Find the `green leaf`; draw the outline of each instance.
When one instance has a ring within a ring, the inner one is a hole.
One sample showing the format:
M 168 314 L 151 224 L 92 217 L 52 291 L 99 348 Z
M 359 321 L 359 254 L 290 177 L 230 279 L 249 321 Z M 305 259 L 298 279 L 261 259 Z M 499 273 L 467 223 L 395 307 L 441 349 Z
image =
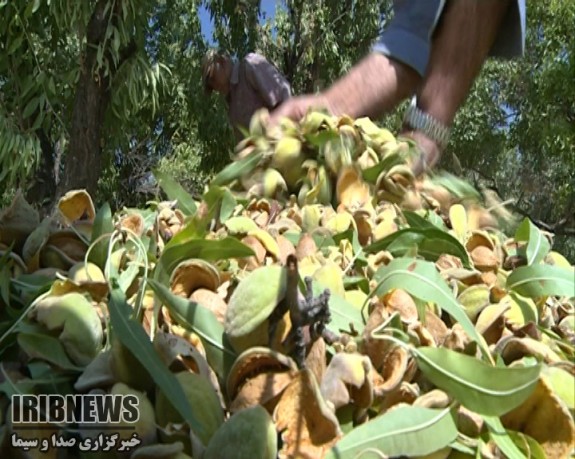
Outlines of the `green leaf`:
M 421 456 L 430 454 L 445 447 L 455 440 L 458 434 L 456 425 L 449 409 L 442 410 L 411 406 L 401 406 L 389 412 L 355 428 L 335 444 L 325 457 L 329 459 L 348 459 L 362 457 L 367 450 L 377 451 L 387 456 Z
M 408 224 L 412 228 L 422 229 L 431 228 L 435 228 L 435 225 L 428 220 L 417 213 L 412 211 L 403 210 L 402 212 Z
M 231 237 L 226 237 L 225 239 L 217 240 L 194 239 L 177 244 L 166 246 L 158 262 L 155 273 L 155 279 L 165 281 L 178 263 L 189 258 L 198 258 L 210 261 L 232 258 L 241 258 L 255 255 L 253 250 L 236 239 Z
M 523 266 L 516 269 L 508 276 L 506 284 L 507 290 L 512 290 L 523 296 L 531 298 L 537 298 L 547 296 L 564 296 L 571 297 L 575 296 L 575 272 L 571 270 L 549 265 L 533 265 L 531 266 Z
M 118 277 L 118 283 L 120 287 L 123 292 L 127 292 L 130 287 L 138 275 L 140 271 L 140 264 L 136 261 L 127 261 L 127 268 L 122 271 Z
M 542 378 L 551 388 L 554 394 L 558 396 L 566 405 L 568 407 L 572 414 L 575 413 L 575 378 L 566 370 L 559 367 L 549 366 L 545 365 L 542 370 Z
M 531 459 L 545 459 L 547 457 L 543 448 L 536 440 L 528 435 L 521 432 L 506 430 L 507 434 L 512 441 L 525 456 Z M 496 443 L 497 441 L 492 433 L 492 437 Z
M 164 250 L 177 246 L 190 241 L 204 238 L 206 234 L 206 231 L 198 225 L 196 221 L 193 220 L 186 224 L 184 228 L 179 232 L 165 245 Z
M 231 216 L 237 204 L 236 200 L 232 193 L 227 189 L 225 189 L 222 198 L 219 220 L 222 223 L 226 222 Z
M 55 377 L 53 370 L 46 374 L 47 378 L 21 379 L 16 382 L 11 380 L 2 367 L 0 367 L 0 375 L 4 381 L 0 385 L 0 393 L 4 393 L 8 398 L 15 394 L 33 394 L 39 387 L 43 387 L 45 391 L 50 391 L 50 393 L 54 393 L 55 385 L 65 383 L 73 382 L 72 378 L 68 375 Z
M 320 250 L 331 246 L 335 246 L 336 244 L 332 236 L 328 234 L 313 231 L 311 235 L 315 243 L 318 250 Z M 301 238 L 301 233 L 300 236 Z
M 391 154 L 387 156 L 376 165 L 362 171 L 363 180 L 369 183 L 375 184 L 377 180 L 381 173 L 385 171 L 398 164 L 402 164 L 404 160 L 402 155 L 396 154 Z
M 178 183 L 166 174 L 163 173 L 158 170 L 154 170 L 154 175 L 158 180 L 159 185 L 166 194 L 170 200 L 177 200 L 179 207 L 185 215 L 190 215 L 196 212 L 197 208 L 196 204 L 192 196 Z
M 357 231 L 353 231 L 352 242 L 352 246 L 356 263 L 362 266 L 367 266 L 368 262 L 363 247 L 360 243 L 358 233 Z
M 448 286 L 438 272 L 434 264 L 429 262 L 413 259 L 400 258 L 391 261 L 387 266 L 383 266 L 375 273 L 374 278 L 378 283 L 375 291 L 376 295 L 383 295 L 393 288 L 401 288 L 420 300 L 436 303 L 460 324 L 469 337 L 478 343 L 485 357 L 491 360 L 491 356 L 487 344 L 482 336 L 477 331 L 465 312 L 462 306 L 457 302 Z
M 23 41 L 23 35 L 17 35 L 11 42 L 9 48 L 8 46 L 7 54 L 10 55 L 14 53 L 21 45 Z
M 432 383 L 452 396 L 471 411 L 489 416 L 500 416 L 510 411 L 518 406 L 528 398 L 536 386 L 541 369 L 540 365 L 525 367 L 496 367 L 485 363 L 476 358 L 444 348 L 419 347 L 412 349 L 419 368 Z
M 47 86 L 48 88 L 48 92 L 50 96 L 56 95 L 56 91 L 54 79 L 55 78 L 51 77 L 48 80 Z
M 463 199 L 467 199 L 480 200 L 481 197 L 478 191 L 468 182 L 446 172 L 443 172 L 431 178 L 431 182 L 437 185 L 439 185 L 447 189 L 452 194 L 458 198 Z
M 148 280 L 149 284 L 162 303 L 166 306 L 174 318 L 183 326 L 191 330 L 200 337 L 206 350 L 207 360 L 218 376 L 223 380 L 237 356 L 224 334 L 224 327 L 210 310 L 194 302 L 173 294 L 169 289 L 160 283 L 153 280 Z
M 352 329 L 361 333 L 364 327 L 364 323 L 362 318 L 361 311 L 346 300 L 334 292 L 330 292 L 329 308 L 331 315 L 331 320 L 327 327 L 338 332 L 343 331 L 349 332 Z M 327 288 L 318 282 L 313 282 L 312 286 L 314 294 L 314 296 L 318 296 Z
M 33 97 L 27 104 L 24 109 L 22 113 L 22 118 L 27 118 L 32 115 L 37 108 L 38 108 L 40 101 L 40 97 Z
M 33 393 L 36 383 L 34 380 L 28 379 L 22 379 L 14 383 L 8 376 L 5 371 L 3 367 L 0 366 L 1 374 L 3 381 L 0 385 L 0 394 L 4 394 L 8 397 L 12 397 L 12 395 L 19 394 L 28 394 Z
M 30 128 L 30 131 L 34 131 L 38 129 L 41 125 L 44 120 L 44 114 L 41 110 L 36 117 L 34 121 L 34 122 Z
M 309 133 L 304 135 L 306 141 L 312 145 L 316 147 L 321 147 L 331 140 L 335 140 L 340 138 L 338 133 L 334 130 L 330 129 L 325 129 L 313 133 Z
M 120 290 L 115 279 L 111 279 L 114 285 L 110 296 L 109 311 L 111 324 L 116 336 L 120 341 L 138 360 L 147 370 L 156 384 L 178 412 L 188 423 L 195 434 L 201 435 L 204 430 L 201 423 L 197 420 L 182 388 L 175 376 L 162 361 L 141 324 L 130 318 L 133 311 L 126 301 L 124 293 Z
M 526 457 L 516 445 L 507 433 L 499 418 L 494 416 L 482 416 L 490 432 L 490 436 L 507 459 L 525 459 Z
M 198 227 L 205 227 L 209 225 L 212 220 L 218 216 L 225 193 L 227 189 L 223 187 L 212 185 L 204 194 L 202 198 L 203 203 L 207 208 L 207 212 L 205 212 L 204 216 L 200 218 L 196 217 L 194 219 Z
M 227 219 L 224 225 L 228 231 L 228 233 L 233 235 L 240 234 L 247 234 L 249 231 L 257 229 L 258 227 L 254 220 L 248 217 L 244 216 L 238 216 Z M 299 233 L 297 236 L 299 239 Z M 296 242 L 293 244 L 297 244 L 297 240 Z
M 263 156 L 262 152 L 256 151 L 241 159 L 233 162 L 227 166 L 219 173 L 216 176 L 211 183 L 212 186 L 220 186 L 225 185 L 251 172 L 256 168 Z
M 10 306 L 10 294 L 11 272 L 7 265 L 0 267 L 0 298 L 6 306 Z M 9 253 L 7 250 L 6 255 Z
M 405 218 L 409 226 L 413 228 L 439 228 L 440 230 L 447 231 L 446 225 L 440 215 L 433 211 L 429 210 L 425 211 L 425 216 L 420 216 L 417 212 L 402 210 L 403 215 Z
M 82 371 L 82 368 L 74 365 L 66 353 L 64 348 L 59 339 L 48 335 L 37 333 L 19 333 L 17 339 L 18 344 L 26 354 L 33 358 L 44 360 L 54 365 L 63 369 L 70 370 Z
M 93 225 L 91 241 L 92 244 L 104 234 L 111 234 L 114 230 L 111 208 L 107 202 L 97 212 Z M 88 257 L 88 261 L 92 262 L 104 270 L 108 253 L 109 237 L 105 237 L 96 243 L 91 249 Z
M 426 260 L 435 261 L 443 254 L 450 254 L 459 258 L 465 267 L 471 268 L 469 257 L 467 252 L 458 240 L 450 234 L 435 227 L 429 227 L 425 228 L 407 228 L 396 232 L 372 244 L 365 248 L 366 253 L 374 253 L 387 250 L 395 257 L 405 256 L 411 248 L 416 247 L 418 254 L 422 255 Z
M 346 290 L 351 289 L 356 286 L 364 292 L 367 293 L 369 292 L 369 281 L 366 277 L 360 276 L 345 276 L 343 279 L 344 286 Z
M 518 253 L 526 258 L 528 265 L 538 264 L 549 252 L 551 248 L 549 241 L 537 227 L 527 218 L 525 218 L 518 228 L 515 234 L 515 240 L 519 242 L 526 242 L 527 244 L 519 249 Z

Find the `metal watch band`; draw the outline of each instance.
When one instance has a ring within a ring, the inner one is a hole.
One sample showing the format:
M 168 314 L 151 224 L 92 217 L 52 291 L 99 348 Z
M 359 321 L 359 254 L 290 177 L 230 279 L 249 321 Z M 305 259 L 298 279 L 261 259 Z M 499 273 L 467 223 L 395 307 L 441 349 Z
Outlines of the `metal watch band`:
M 430 115 L 424 112 L 417 107 L 417 100 L 414 95 L 404 117 L 404 123 L 411 127 L 413 129 L 421 132 L 431 139 L 435 141 L 441 149 L 444 149 L 448 143 L 450 135 L 450 128 L 445 125 Z

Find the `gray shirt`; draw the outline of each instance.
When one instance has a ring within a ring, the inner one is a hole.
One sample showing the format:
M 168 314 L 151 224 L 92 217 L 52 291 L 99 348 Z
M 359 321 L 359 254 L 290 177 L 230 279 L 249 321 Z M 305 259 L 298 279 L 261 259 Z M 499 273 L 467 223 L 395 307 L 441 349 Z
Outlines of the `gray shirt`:
M 236 128 L 235 133 L 238 140 L 243 137 L 237 128 L 239 126 L 249 128 L 250 119 L 256 110 L 265 107 L 271 110 L 276 107 L 291 96 L 290 84 L 274 65 L 270 63 L 261 55 L 251 52 L 240 61 L 235 62 L 232 71 L 230 83 L 230 90 L 226 99 L 228 104 L 228 113 L 231 124 Z

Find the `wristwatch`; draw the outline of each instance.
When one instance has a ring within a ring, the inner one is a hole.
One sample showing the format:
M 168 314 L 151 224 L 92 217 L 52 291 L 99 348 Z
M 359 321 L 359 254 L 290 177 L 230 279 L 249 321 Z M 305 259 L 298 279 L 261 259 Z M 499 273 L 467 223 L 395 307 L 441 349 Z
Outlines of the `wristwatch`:
M 404 123 L 413 129 L 419 131 L 437 143 L 440 149 L 442 150 L 447 146 L 450 135 L 450 128 L 445 125 L 430 115 L 417 107 L 417 99 L 414 95 L 404 117 Z

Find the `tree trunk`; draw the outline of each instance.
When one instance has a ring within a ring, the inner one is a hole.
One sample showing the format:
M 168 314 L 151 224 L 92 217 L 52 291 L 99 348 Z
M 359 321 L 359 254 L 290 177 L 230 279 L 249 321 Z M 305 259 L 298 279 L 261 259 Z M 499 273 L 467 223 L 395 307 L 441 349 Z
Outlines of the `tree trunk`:
M 40 141 L 41 151 L 40 163 L 34 177 L 34 184 L 26 191 L 26 198 L 28 202 L 37 203 L 40 207 L 41 212 L 48 213 L 52 206 L 56 191 L 55 160 L 54 162 L 55 152 L 55 147 L 43 130 L 38 130 L 37 135 Z
M 105 78 L 103 69 L 97 69 L 97 56 L 98 48 L 103 42 L 110 17 L 113 12 L 111 7 L 105 14 L 105 7 L 109 0 L 98 0 L 87 27 L 87 43 L 81 61 L 81 69 L 73 109 L 69 146 L 65 161 L 64 174 L 58 186 L 58 197 L 70 190 L 84 188 L 94 197 L 102 165 L 101 155 L 102 145 L 102 128 L 104 117 L 110 101 L 111 92 L 109 76 Z

